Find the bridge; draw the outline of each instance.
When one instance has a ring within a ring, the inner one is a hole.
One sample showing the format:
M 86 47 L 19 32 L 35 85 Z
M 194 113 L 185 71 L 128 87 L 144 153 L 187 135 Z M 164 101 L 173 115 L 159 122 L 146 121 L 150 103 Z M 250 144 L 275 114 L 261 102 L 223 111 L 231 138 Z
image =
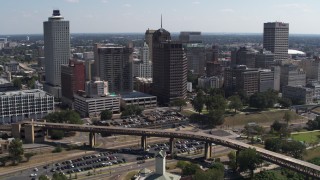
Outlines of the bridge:
M 205 157 L 210 159 L 212 150 L 212 143 L 213 143 L 227 147 L 237 150 L 237 155 L 240 150 L 251 148 L 255 148 L 260 155 L 262 159 L 278 165 L 284 167 L 288 168 L 300 173 L 304 174 L 309 177 L 320 179 L 320 166 L 314 165 L 314 164 L 297 159 L 277 153 L 247 144 L 240 141 L 235 140 L 223 137 L 207 134 L 200 132 L 184 132 L 164 130 L 153 129 L 133 128 L 111 127 L 99 126 L 85 125 L 65 124 L 54 123 L 38 122 L 25 122 L 24 126 L 28 127 L 28 133 L 34 133 L 33 129 L 36 127 L 48 130 L 49 129 L 54 129 L 59 130 L 70 131 L 89 132 L 89 144 L 94 147 L 95 143 L 95 133 L 105 133 L 119 135 L 126 135 L 141 136 L 141 147 L 145 149 L 147 145 L 147 137 L 158 137 L 169 138 L 170 153 L 173 154 L 174 144 L 174 139 L 189 139 L 201 141 L 205 141 Z M 29 142 L 35 134 L 27 135 L 26 133 L 26 139 L 27 137 Z

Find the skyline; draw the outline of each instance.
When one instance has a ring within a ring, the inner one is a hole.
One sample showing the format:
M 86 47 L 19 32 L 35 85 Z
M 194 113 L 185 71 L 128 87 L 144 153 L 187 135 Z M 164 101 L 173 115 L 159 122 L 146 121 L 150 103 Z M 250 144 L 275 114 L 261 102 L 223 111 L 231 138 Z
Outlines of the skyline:
M 320 6 L 320 1 L 308 0 L 302 2 L 298 0 L 284 0 L 280 2 L 273 0 L 257 3 L 253 0 L 239 1 L 228 0 L 224 1 L 196 0 L 176 0 L 174 1 L 164 0 L 160 2 L 154 1 L 141 0 L 134 2 L 131 0 L 43 0 L 31 0 L 27 1 L 11 0 L 2 2 L 2 13 L 9 15 L 0 20 L 1 26 L 0 34 L 4 35 L 25 34 L 42 34 L 43 30 L 42 23 L 48 19 L 52 14 L 52 9 L 59 9 L 65 20 L 69 20 L 71 33 L 144 33 L 147 28 L 156 29 L 160 28 L 160 16 L 163 15 L 163 27 L 171 32 L 190 31 L 201 31 L 207 33 L 257 33 L 259 34 L 263 32 L 263 23 L 276 21 L 290 23 L 290 34 L 320 34 L 320 25 L 313 22 L 314 17 L 320 16 L 320 12 L 317 12 L 315 8 Z

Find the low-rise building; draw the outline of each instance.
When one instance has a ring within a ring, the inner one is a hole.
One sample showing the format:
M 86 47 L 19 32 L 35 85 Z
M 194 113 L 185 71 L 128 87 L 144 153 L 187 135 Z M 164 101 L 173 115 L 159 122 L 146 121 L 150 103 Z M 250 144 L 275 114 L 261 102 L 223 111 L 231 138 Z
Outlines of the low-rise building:
M 144 109 L 153 108 L 157 106 L 157 98 L 158 97 L 147 94 L 140 92 L 134 91 L 130 93 L 121 94 L 121 106 L 132 105 L 137 105 L 140 107 Z
M 0 123 L 11 123 L 29 119 L 37 119 L 42 118 L 48 114 L 54 111 L 54 97 L 47 93 L 41 90 L 37 89 L 32 90 L 10 91 L 0 93 Z
M 18 72 L 20 70 L 19 63 L 15 61 L 11 61 L 6 63 L 5 64 L 4 69 L 5 71 L 14 72 Z
M 100 115 L 101 111 L 108 109 L 114 113 L 119 113 L 120 111 L 120 97 L 116 95 L 112 95 L 94 96 L 90 97 L 85 95 L 75 94 L 74 95 L 74 109 L 78 112 L 79 112 L 82 117 L 91 117 Z
M 212 89 L 217 88 L 221 88 L 223 84 L 223 82 L 222 77 L 213 76 L 211 77 L 202 77 L 198 78 L 198 87 L 200 88 L 207 89 L 214 88 Z
M 282 92 L 282 96 L 285 98 L 291 99 L 294 104 L 309 104 L 313 103 L 313 90 L 310 88 L 299 86 L 283 86 Z

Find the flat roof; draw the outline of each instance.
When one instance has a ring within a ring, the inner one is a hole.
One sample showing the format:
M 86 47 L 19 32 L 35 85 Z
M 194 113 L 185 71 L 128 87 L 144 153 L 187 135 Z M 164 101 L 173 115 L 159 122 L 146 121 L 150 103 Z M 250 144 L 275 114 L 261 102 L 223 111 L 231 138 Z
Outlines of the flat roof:
M 2 92 L 1 91 L 0 96 L 20 96 L 32 94 L 37 95 L 41 95 L 41 97 L 45 96 L 46 95 L 52 96 L 51 95 L 44 91 L 39 89 L 32 89 L 30 90 L 26 90 L 12 91 Z
M 136 91 L 132 91 L 134 92 L 120 94 L 121 98 L 124 99 L 130 99 L 137 98 L 152 97 L 157 97 L 155 96 L 144 93 Z

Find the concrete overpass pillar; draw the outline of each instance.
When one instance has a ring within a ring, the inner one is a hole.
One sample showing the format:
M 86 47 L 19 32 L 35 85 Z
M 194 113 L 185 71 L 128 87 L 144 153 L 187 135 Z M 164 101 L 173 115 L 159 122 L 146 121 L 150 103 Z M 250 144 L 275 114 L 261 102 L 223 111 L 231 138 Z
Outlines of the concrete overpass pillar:
M 212 156 L 212 143 L 210 142 L 206 142 L 205 145 L 205 159 L 210 159 Z
M 172 159 L 174 156 L 174 149 L 175 141 L 173 137 L 171 137 L 169 141 L 169 149 L 171 157 Z
M 34 143 L 34 125 L 32 124 L 25 124 L 24 128 L 25 132 L 25 142 L 28 143 Z
M 235 158 L 236 162 L 236 167 L 238 167 L 238 158 L 240 150 L 236 150 L 236 160 Z
M 141 136 L 141 148 L 145 151 L 147 148 L 147 137 L 145 136 Z
M 21 124 L 17 123 L 13 124 L 10 126 L 12 127 L 11 131 L 12 137 L 17 138 L 21 138 Z
M 89 145 L 92 149 L 94 147 L 96 143 L 96 139 L 95 134 L 94 132 L 90 132 L 89 135 Z

